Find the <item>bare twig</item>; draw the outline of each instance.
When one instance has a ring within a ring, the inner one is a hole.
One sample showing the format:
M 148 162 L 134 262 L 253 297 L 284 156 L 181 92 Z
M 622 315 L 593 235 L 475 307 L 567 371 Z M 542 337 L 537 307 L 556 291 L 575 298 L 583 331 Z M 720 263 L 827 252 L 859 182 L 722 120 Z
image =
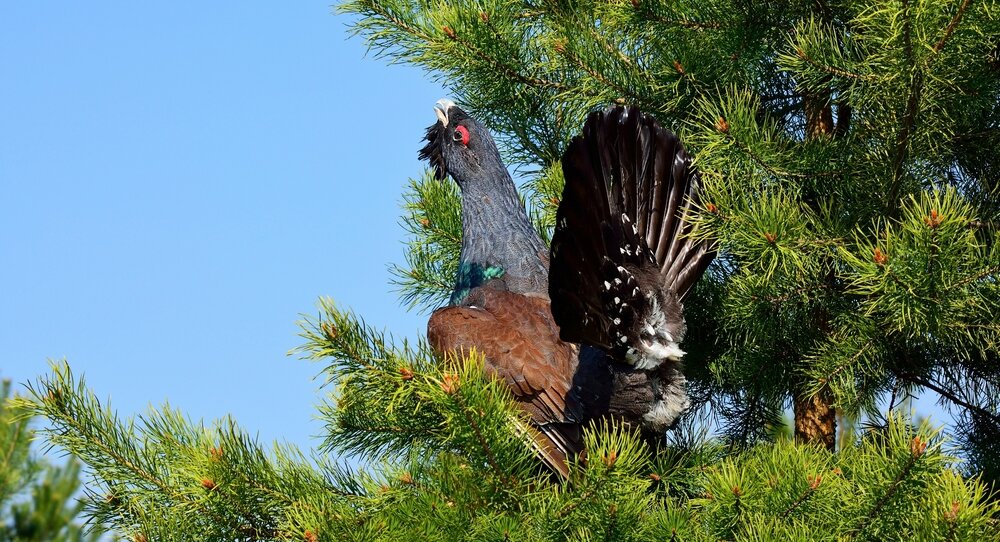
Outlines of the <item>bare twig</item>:
M 996 415 L 981 407 L 968 402 L 942 387 L 931 381 L 917 375 L 904 373 L 898 375 L 900 378 L 912 383 L 925 387 L 937 393 L 949 401 L 970 411 L 978 415 L 989 419 L 995 423 L 1000 424 L 1000 416 Z

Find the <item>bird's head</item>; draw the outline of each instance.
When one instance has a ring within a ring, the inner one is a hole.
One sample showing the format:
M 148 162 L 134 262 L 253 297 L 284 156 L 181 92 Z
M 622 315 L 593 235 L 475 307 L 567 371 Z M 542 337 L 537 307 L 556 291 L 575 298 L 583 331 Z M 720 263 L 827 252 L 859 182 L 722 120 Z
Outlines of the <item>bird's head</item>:
M 434 106 L 438 121 L 427 129 L 426 137 L 427 143 L 418 153 L 421 160 L 428 159 L 436 177 L 441 180 L 450 174 L 462 189 L 477 183 L 503 178 L 506 172 L 493 139 L 488 130 L 448 99 L 441 99 Z

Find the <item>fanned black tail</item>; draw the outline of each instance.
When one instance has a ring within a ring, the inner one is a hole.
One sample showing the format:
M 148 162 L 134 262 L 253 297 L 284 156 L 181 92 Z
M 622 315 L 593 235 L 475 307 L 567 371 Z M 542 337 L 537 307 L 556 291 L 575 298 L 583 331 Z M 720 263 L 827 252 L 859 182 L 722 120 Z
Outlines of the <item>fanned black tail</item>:
M 574 139 L 561 159 L 566 182 L 552 242 L 549 286 L 553 314 L 565 341 L 594 345 L 639 368 L 652 369 L 665 359 L 679 359 L 683 353 L 678 346 L 684 332 L 681 300 L 703 273 L 714 255 L 707 242 L 690 238 L 691 225 L 687 220 L 696 202 L 700 179 L 678 138 L 635 109 L 616 108 L 590 114 L 581 136 Z

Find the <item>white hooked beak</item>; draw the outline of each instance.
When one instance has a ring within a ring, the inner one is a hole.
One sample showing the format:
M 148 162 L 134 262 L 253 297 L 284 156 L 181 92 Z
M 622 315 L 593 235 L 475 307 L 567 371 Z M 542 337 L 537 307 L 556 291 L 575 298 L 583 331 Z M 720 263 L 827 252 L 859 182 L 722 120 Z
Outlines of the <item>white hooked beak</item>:
M 448 115 L 448 110 L 455 105 L 454 102 L 446 98 L 442 98 L 436 102 L 434 109 L 437 117 L 443 126 L 447 127 L 449 122 Z

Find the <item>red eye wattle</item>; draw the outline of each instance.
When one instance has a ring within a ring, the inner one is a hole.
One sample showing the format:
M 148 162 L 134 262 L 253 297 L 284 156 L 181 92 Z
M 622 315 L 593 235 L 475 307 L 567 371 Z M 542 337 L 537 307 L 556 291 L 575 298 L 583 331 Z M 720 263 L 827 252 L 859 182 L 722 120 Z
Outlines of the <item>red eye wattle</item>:
M 470 139 L 470 135 L 468 130 L 465 126 L 459 125 L 455 127 L 453 139 L 457 142 L 460 142 L 463 146 L 467 146 Z

